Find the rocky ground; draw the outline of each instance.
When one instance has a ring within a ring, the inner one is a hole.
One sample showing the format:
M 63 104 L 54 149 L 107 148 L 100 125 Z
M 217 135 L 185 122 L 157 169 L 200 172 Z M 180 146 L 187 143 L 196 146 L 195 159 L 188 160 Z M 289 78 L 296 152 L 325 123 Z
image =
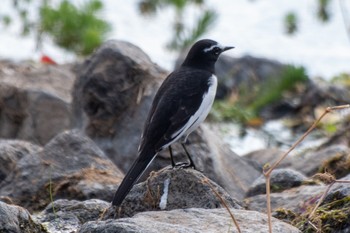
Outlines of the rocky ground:
M 280 149 L 268 148 L 240 156 L 231 151 L 222 141 L 219 135 L 204 125 L 190 136 L 188 148 L 194 159 L 198 169 L 171 169 L 169 156 L 166 151 L 160 153 L 143 176 L 140 183 L 134 186 L 120 208 L 116 209 L 110 205 L 114 192 L 135 157 L 143 124 L 155 92 L 167 74 L 164 70 L 152 62 L 143 51 L 131 44 L 119 41 L 109 41 L 81 64 L 61 65 L 49 65 L 26 62 L 18 63 L 0 61 L 0 232 L 191 232 L 238 232 L 229 213 L 234 215 L 242 232 L 268 232 L 266 209 L 265 179 L 262 175 L 262 168 L 267 164 L 271 164 L 284 153 Z M 297 156 L 287 157 L 271 175 L 271 201 L 274 217 L 272 223 L 273 232 L 331 232 L 350 232 L 350 183 L 334 182 L 331 176 L 314 175 L 325 172 L 332 174 L 336 180 L 350 181 L 350 157 L 348 119 L 343 119 L 341 127 L 320 146 L 303 152 Z M 225 57 L 218 62 L 218 75 L 226 78 L 220 79 L 218 98 L 230 95 L 236 86 L 245 81 L 251 84 L 257 82 L 249 74 L 263 82 L 265 76 L 278 72 L 283 65 L 277 62 L 249 57 L 237 59 Z M 306 91 L 288 100 L 295 117 L 304 116 L 307 109 L 313 109 L 326 103 L 341 104 L 350 103 L 349 91 L 340 86 L 318 84 L 310 82 Z M 174 146 L 176 161 L 187 161 L 181 147 Z M 312 210 L 331 183 L 331 188 L 320 205 L 312 215 Z M 269 108 L 270 118 L 276 117 L 274 105 Z

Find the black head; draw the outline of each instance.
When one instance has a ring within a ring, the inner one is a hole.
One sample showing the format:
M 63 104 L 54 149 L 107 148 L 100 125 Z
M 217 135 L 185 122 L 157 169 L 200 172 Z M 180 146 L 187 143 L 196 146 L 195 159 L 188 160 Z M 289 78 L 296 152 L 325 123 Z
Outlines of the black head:
M 183 66 L 189 66 L 195 68 L 204 69 L 214 73 L 215 62 L 216 62 L 222 52 L 233 48 L 235 47 L 227 46 L 223 46 L 218 43 L 218 42 L 208 39 L 204 39 L 197 42 L 192 46 L 185 60 L 182 65 Z

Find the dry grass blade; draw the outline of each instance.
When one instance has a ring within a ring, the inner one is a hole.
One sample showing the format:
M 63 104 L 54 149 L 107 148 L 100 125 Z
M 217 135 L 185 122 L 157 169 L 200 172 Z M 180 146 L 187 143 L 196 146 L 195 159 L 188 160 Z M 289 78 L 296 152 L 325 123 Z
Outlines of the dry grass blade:
M 208 184 L 209 186 L 218 198 L 223 206 L 226 208 L 229 213 L 231 218 L 235 225 L 237 229 L 238 233 L 241 233 L 241 231 L 237 221 L 234 216 L 226 202 L 225 202 L 221 196 L 215 189 L 211 183 L 210 183 L 208 179 L 204 179 L 203 182 L 204 183 Z
M 347 105 L 343 105 L 337 106 L 327 107 L 323 113 L 310 127 L 290 148 L 287 152 L 282 155 L 268 170 L 263 172 L 266 179 L 266 189 L 267 209 L 268 221 L 269 229 L 269 233 L 272 233 L 272 217 L 271 212 L 270 185 L 270 176 L 272 172 L 284 159 L 290 152 L 294 150 L 296 146 L 300 144 L 310 133 L 318 124 L 323 118 L 325 116 L 330 112 L 335 111 L 333 110 L 338 110 L 346 108 L 349 108 L 350 106 L 348 103 Z

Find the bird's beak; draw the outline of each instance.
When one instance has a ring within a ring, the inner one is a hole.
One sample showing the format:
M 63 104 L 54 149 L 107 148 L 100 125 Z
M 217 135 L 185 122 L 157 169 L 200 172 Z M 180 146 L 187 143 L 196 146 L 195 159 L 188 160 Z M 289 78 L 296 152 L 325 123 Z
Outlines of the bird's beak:
M 231 46 L 227 46 L 223 48 L 222 51 L 223 52 L 234 48 L 236 47 Z

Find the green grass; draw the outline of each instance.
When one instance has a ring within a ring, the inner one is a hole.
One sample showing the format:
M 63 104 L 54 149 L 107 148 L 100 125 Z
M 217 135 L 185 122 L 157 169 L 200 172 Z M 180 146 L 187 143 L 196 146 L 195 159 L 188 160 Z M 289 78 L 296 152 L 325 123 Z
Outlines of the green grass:
M 238 100 L 234 102 L 231 102 L 227 100 L 215 101 L 210 117 L 214 120 L 219 121 L 233 121 L 245 124 L 248 122 L 259 118 L 260 111 L 266 106 L 282 99 L 284 94 L 288 91 L 294 90 L 296 86 L 301 83 L 305 83 L 308 79 L 305 69 L 302 67 L 296 67 L 288 64 L 279 77 L 271 77 L 264 83 L 251 87 L 246 87 L 245 85 L 241 85 L 238 90 L 239 96 Z

